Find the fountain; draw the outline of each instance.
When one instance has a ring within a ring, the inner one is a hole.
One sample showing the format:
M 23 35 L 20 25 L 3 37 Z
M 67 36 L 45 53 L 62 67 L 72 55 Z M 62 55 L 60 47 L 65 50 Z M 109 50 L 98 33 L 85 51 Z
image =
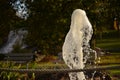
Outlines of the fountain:
M 71 21 L 70 29 L 66 36 L 65 41 L 63 45 L 62 51 L 63 57 L 63 59 L 70 69 L 82 69 L 84 68 L 87 61 L 91 52 L 96 54 L 96 52 L 90 48 L 89 42 L 91 39 L 93 32 L 92 26 L 87 17 L 85 11 L 80 9 L 75 9 L 77 10 L 74 10 L 72 14 Z M 86 80 L 85 75 L 83 72 L 73 72 L 69 73 L 70 80 Z
M 5 53 L 9 53 L 13 50 L 13 46 L 17 44 L 21 45 L 21 49 L 25 48 L 26 46 L 23 41 L 23 40 L 28 33 L 28 31 L 24 29 L 20 29 L 18 30 L 11 30 L 9 33 L 7 43 L 0 49 L 0 53 L 7 54 Z
M 13 50 L 13 46 L 17 44 L 22 45 L 21 48 L 25 48 L 26 46 L 23 42 L 24 37 L 28 32 L 29 31 L 22 29 L 18 29 L 20 30 L 12 30 L 9 32 L 8 39 L 7 43 L 0 49 L 0 53 L 9 53 Z M 29 16 L 30 10 L 28 8 L 29 5 L 25 2 L 28 0 L 11 0 L 11 2 L 10 3 L 13 8 L 16 12 L 16 15 L 21 18 L 26 20 Z M 30 0 L 32 2 L 35 0 Z

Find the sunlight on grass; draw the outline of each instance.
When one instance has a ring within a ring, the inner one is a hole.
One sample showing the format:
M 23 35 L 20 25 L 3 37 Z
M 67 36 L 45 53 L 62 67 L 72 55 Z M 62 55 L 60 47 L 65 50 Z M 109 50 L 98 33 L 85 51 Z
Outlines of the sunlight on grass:
M 118 39 L 112 39 L 114 40 L 108 39 L 104 39 L 96 42 L 97 43 L 96 46 L 103 48 L 118 48 L 116 47 L 120 48 L 120 40 Z
M 47 62 L 48 63 L 44 62 L 46 63 L 33 63 L 29 65 L 30 67 L 28 68 L 33 68 L 38 69 L 36 68 L 41 69 L 57 69 L 62 68 L 66 68 L 68 67 L 64 64 L 55 63 Z
M 100 40 L 97 40 L 96 42 L 96 46 L 100 48 L 113 54 L 113 53 L 118 54 L 120 54 L 120 39 L 104 39 Z
M 120 70 L 110 70 L 108 71 L 112 73 L 109 74 L 114 75 L 115 74 L 120 75 Z
M 119 54 L 117 55 L 104 55 L 100 57 L 100 61 L 99 64 L 120 64 L 120 55 Z

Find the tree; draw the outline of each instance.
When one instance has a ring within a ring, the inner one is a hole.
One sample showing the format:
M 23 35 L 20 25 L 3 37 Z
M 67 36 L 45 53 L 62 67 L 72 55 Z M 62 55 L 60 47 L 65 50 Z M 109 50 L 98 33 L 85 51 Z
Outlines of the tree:
M 74 9 L 79 8 L 83 9 L 85 10 L 90 21 L 94 27 L 95 28 L 93 29 L 98 31 L 94 33 L 96 33 L 99 31 L 100 34 L 102 34 L 101 32 L 105 31 L 105 28 L 110 29 L 113 24 L 113 18 L 116 17 L 119 19 L 120 11 L 119 4 L 120 6 L 120 1 L 118 0 L 34 0 L 31 4 L 30 0 L 27 0 L 28 5 L 29 4 L 28 8 L 30 9 L 30 15 L 27 20 L 20 19 L 20 18 L 15 15 L 15 11 L 12 8 L 9 1 L 7 0 L 1 0 L 0 3 L 0 26 L 0 45 L 4 43 L 9 32 L 11 30 L 23 27 L 27 29 L 28 29 L 29 33 L 26 39 L 26 43 L 31 46 L 37 46 L 43 53 L 48 54 L 55 54 L 61 51 L 62 46 L 65 36 L 67 33 L 68 32 L 71 20 L 71 15 Z

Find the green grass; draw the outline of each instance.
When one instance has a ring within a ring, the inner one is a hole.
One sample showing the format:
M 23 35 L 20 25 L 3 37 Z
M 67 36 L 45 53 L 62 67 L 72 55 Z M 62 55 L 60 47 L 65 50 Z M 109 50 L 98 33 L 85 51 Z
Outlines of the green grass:
M 112 38 L 114 39 L 108 39 L 96 40 L 96 46 L 101 48 L 102 49 L 106 50 L 113 53 L 120 53 L 120 39 L 116 39 Z
M 104 66 L 106 65 L 111 66 L 115 66 L 120 65 L 120 54 L 116 55 L 107 55 L 101 56 L 100 63 L 97 64 Z M 118 75 L 120 75 L 120 69 L 116 69 L 118 70 L 107 70 L 107 72 L 109 72 L 111 76 Z
M 108 71 L 112 73 L 109 74 L 113 75 L 117 74 L 120 75 L 120 70 L 110 70 Z
M 101 60 L 99 64 L 102 65 L 107 65 L 111 66 L 116 65 L 120 65 L 120 38 L 116 39 L 117 38 L 110 38 L 108 39 L 96 40 L 96 46 L 104 50 L 108 51 L 113 55 L 105 55 L 101 56 L 101 59 L 99 60 Z M 108 72 L 109 72 L 111 76 L 116 75 L 120 75 L 120 70 L 108 70 Z
M 98 64 L 104 65 L 111 64 L 109 65 L 114 64 L 120 64 L 120 55 L 119 54 L 117 55 L 105 55 L 100 57 L 100 62 Z
M 111 55 L 105 55 L 101 56 L 101 62 L 98 64 L 102 65 L 101 64 L 105 66 L 107 65 L 111 66 L 116 65 L 120 65 L 120 39 L 104 39 L 100 40 L 97 40 L 96 42 L 96 46 L 101 48 L 105 50 L 114 50 L 111 52 L 109 52 L 113 54 Z M 27 68 L 32 69 L 38 69 L 36 68 L 43 69 L 53 69 L 58 68 L 56 69 L 63 68 L 67 68 L 67 67 L 64 63 L 62 64 L 56 64 L 52 62 L 48 61 L 50 62 L 39 63 L 37 62 L 33 62 L 29 63 L 29 67 Z M 26 64 L 24 65 L 17 65 L 14 63 L 10 63 L 0 62 L 0 67 L 3 68 L 9 68 L 7 67 L 13 68 L 17 68 L 18 69 L 22 68 L 26 68 Z M 120 70 L 109 70 L 110 74 L 113 75 L 118 74 L 116 75 L 120 74 Z M 22 76 L 21 75 L 16 76 L 18 77 L 18 76 Z M 12 76 L 15 76 L 16 77 L 15 75 Z M 114 54 L 116 55 L 113 55 Z M 7 78 L 7 75 L 6 76 Z
M 42 63 L 31 63 L 29 66 L 29 68 L 40 69 L 55 69 L 68 68 L 65 64 L 61 64 L 57 63 L 57 64 L 49 62 L 46 62 Z

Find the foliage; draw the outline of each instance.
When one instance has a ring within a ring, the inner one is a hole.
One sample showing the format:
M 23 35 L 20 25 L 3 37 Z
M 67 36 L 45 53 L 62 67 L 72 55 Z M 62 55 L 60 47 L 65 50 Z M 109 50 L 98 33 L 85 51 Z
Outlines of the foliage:
M 12 72 L 1 71 L 0 74 L 0 79 L 3 80 L 37 80 L 36 77 L 40 77 L 38 78 L 41 79 L 40 76 L 42 77 L 43 77 L 43 75 L 41 76 L 41 74 L 37 74 L 33 73 L 29 74 L 31 73 L 26 73 Z M 61 68 L 65 68 L 68 67 L 64 64 L 58 64 L 47 62 L 49 63 L 43 63 L 29 62 L 28 64 L 28 68 L 31 69 L 53 69 L 57 68 L 57 69 Z M 6 61 L 8 62 L 6 62 L 0 61 L 0 68 L 16 69 L 26 69 L 26 64 L 15 64 L 15 62 Z M 44 77 L 46 76 L 45 74 Z
M 6 42 L 7 38 L 7 36 L 10 30 L 17 29 L 23 27 L 25 27 L 29 31 L 28 35 L 26 39 L 26 43 L 31 47 L 38 47 L 38 49 L 41 49 L 42 53 L 45 54 L 52 54 L 56 55 L 59 52 L 61 52 L 62 46 L 64 39 L 65 36 L 69 29 L 70 24 L 70 20 L 73 9 L 80 8 L 85 10 L 91 22 L 95 29 L 100 30 L 98 31 L 103 32 L 104 28 L 107 29 L 111 29 L 113 25 L 113 21 L 114 17 L 115 17 L 119 18 L 120 14 L 120 7 L 119 9 L 120 1 L 118 0 L 34 0 L 31 4 L 30 0 L 27 0 L 28 5 L 29 3 L 29 8 L 31 12 L 30 15 L 30 16 L 27 20 L 23 20 L 15 16 L 15 12 L 12 8 L 9 1 L 7 0 L 1 0 L 0 3 L 0 16 L 0 46 L 4 44 Z
M 3 80 L 27 80 L 25 79 L 30 80 L 37 80 L 42 78 L 46 78 L 46 75 L 49 80 L 50 77 L 48 76 L 54 75 L 54 73 L 50 74 L 37 74 L 39 73 L 35 74 L 35 73 L 30 74 L 24 73 L 12 72 L 8 72 L 2 71 L 0 74 L 0 79 Z M 45 63 L 39 63 L 33 62 L 29 62 L 28 65 L 28 69 L 59 69 L 64 68 L 62 69 L 68 68 L 65 64 L 61 64 L 57 63 L 57 64 L 49 62 Z M 113 56 L 108 55 L 106 56 L 102 56 L 101 58 L 101 62 L 100 64 L 110 63 L 109 66 L 113 66 L 111 65 L 115 66 L 116 65 L 111 62 L 117 63 L 115 62 L 119 63 L 120 62 L 119 59 L 120 61 L 120 56 L 117 55 Z M 4 68 L 15 69 L 26 69 L 26 64 L 16 64 L 13 62 L 8 62 L 10 61 L 6 62 L 2 62 L 1 60 L 0 64 L 0 68 Z M 120 72 L 119 70 L 115 71 L 117 70 L 109 70 L 109 71 L 111 75 L 115 75 L 118 74 L 118 76 Z M 50 80 L 56 79 L 55 78 L 54 76 L 53 79 Z M 43 79 L 41 80 L 45 80 L 47 79 Z M 113 60 L 112 62 L 110 61 Z M 56 77 L 58 77 L 57 75 Z
M 2 71 L 0 74 L 0 79 L 5 80 L 17 79 L 19 75 L 20 77 L 20 74 L 19 73 L 9 72 Z M 15 63 L 13 62 L 6 61 L 8 62 L 0 62 L 0 66 L 1 64 L 0 68 L 13 68 L 18 69 L 22 66 L 21 65 L 15 66 Z
M 16 45 L 13 45 L 13 49 L 12 53 L 31 53 L 32 51 L 32 50 L 21 48 L 22 45 L 18 44 L 14 44 Z

